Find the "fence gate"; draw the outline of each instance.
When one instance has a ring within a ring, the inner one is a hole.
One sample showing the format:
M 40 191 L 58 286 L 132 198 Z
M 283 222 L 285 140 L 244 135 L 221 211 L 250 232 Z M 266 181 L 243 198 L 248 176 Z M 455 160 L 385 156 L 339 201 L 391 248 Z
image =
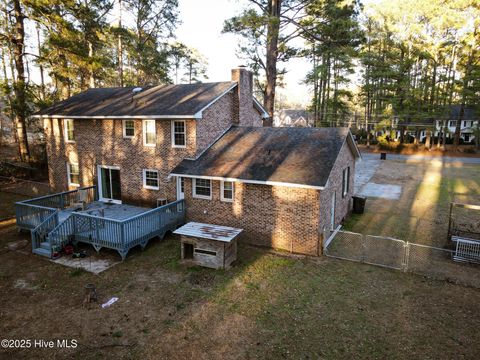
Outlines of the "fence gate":
M 324 254 L 327 256 L 360 262 L 400 270 L 404 270 L 406 265 L 407 251 L 407 244 L 405 241 L 389 237 L 376 236 L 370 235 L 365 235 L 348 231 L 342 231 L 339 226 L 330 236 L 325 242 L 324 247 Z
M 456 251 L 408 242 L 394 238 L 361 234 L 348 231 L 342 231 L 340 226 L 329 234 L 330 235 L 324 243 L 324 255 L 335 258 L 365 263 L 382 267 L 411 272 L 418 274 L 446 280 L 450 280 L 470 286 L 480 288 L 480 266 L 452 261 Z

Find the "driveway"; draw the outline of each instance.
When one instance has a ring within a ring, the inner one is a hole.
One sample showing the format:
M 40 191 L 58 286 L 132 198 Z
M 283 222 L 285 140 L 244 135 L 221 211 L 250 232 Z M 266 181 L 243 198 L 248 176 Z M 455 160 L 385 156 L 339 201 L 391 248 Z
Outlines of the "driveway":
M 464 164 L 480 164 L 480 158 L 470 157 L 453 157 L 433 155 L 425 155 L 417 154 L 413 155 L 395 154 L 391 154 L 387 153 L 387 160 L 392 160 L 415 161 L 421 162 L 428 161 L 440 161 L 446 163 L 453 163 L 458 162 Z M 362 153 L 363 161 L 367 161 L 381 158 L 379 153 Z

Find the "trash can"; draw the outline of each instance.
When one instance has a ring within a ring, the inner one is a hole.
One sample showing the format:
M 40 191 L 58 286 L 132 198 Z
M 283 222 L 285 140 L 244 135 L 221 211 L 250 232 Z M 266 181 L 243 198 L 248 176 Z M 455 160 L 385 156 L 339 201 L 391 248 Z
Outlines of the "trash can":
M 353 196 L 353 212 L 356 214 L 363 214 L 364 212 L 365 207 L 366 199 L 365 197 L 357 196 Z
M 386 157 L 387 153 L 383 152 L 380 154 L 380 159 L 382 160 L 386 160 Z

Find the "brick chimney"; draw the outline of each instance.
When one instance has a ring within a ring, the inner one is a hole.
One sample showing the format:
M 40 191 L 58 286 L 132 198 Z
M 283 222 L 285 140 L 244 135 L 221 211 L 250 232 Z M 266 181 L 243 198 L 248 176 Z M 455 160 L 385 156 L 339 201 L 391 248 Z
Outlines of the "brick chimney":
M 244 66 L 240 66 L 237 68 L 232 70 L 232 80 L 238 83 L 237 91 L 238 105 L 238 117 L 236 120 L 236 124 L 243 126 L 252 126 L 254 121 L 253 106 L 253 73 L 245 68 Z

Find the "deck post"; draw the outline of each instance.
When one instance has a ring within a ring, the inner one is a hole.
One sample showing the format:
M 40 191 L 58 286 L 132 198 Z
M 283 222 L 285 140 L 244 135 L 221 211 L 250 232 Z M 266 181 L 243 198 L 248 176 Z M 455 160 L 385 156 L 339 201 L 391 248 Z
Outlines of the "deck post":
M 448 230 L 447 235 L 447 242 L 449 242 L 451 238 L 451 234 L 452 216 L 453 206 L 453 202 L 450 203 L 449 216 Z

